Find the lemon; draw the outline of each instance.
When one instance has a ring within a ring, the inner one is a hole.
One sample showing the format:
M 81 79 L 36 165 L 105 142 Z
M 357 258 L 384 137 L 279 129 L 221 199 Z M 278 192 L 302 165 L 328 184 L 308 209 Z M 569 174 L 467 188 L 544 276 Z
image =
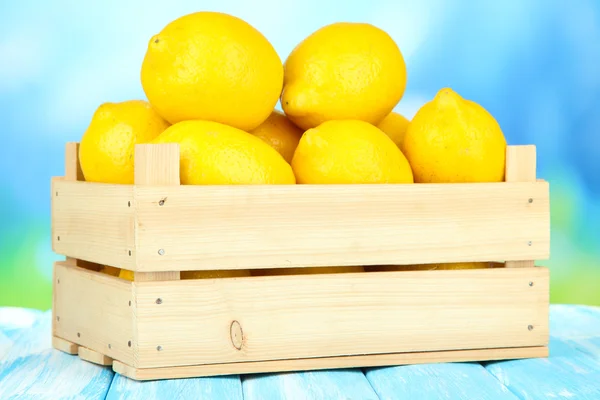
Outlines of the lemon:
M 274 110 L 265 122 L 250 132 L 254 135 L 260 138 L 280 153 L 288 163 L 291 163 L 292 158 L 296 148 L 303 133 L 303 131 L 296 126 L 283 114 L 276 110 Z
M 305 132 L 300 141 L 293 158 L 292 165 L 298 183 L 309 184 L 343 184 L 366 183 L 413 183 L 413 176 L 409 163 L 400 150 L 388 136 L 376 127 L 366 122 L 358 120 L 336 120 L 327 122 Z
M 384 31 L 370 24 L 345 22 L 331 24 L 323 27 L 311 34 L 295 47 L 285 62 L 284 85 L 281 102 L 285 114 L 298 126 L 304 130 L 315 127 L 328 120 L 343 119 L 356 119 L 365 121 L 376 125 L 387 116 L 402 98 L 406 85 L 406 66 L 402 53 L 392 38 Z
M 404 138 L 407 129 L 410 122 L 407 118 L 398 113 L 392 112 L 381 121 L 377 126 L 380 129 L 390 137 L 399 148 L 401 148 Z
M 434 99 L 420 108 L 409 125 L 402 148 L 412 167 L 416 182 L 425 183 L 500 182 L 504 180 L 506 141 L 500 126 L 491 114 L 480 105 L 472 101 L 464 99 L 450 88 L 439 90 Z
M 241 277 L 245 277 L 250 276 L 250 270 L 207 270 L 205 271 L 181 271 L 181 279 L 209 279 L 218 278 Z
M 410 271 L 433 270 L 449 270 L 472 269 L 477 269 L 494 268 L 493 263 L 485 262 L 459 262 L 457 263 L 438 263 L 428 264 L 406 265 L 393 265 L 373 266 L 365 267 L 366 272 L 385 271 Z
M 131 281 L 135 280 L 134 279 L 134 271 L 123 269 L 121 269 L 119 274 L 119 278 Z
M 252 275 L 257 276 L 280 275 L 295 275 L 318 274 L 346 273 L 359 272 L 364 272 L 364 268 L 361 266 L 350 266 L 348 267 L 305 267 L 260 269 L 256 269 L 252 271 Z
M 134 178 L 134 149 L 136 144 L 149 142 L 165 130 L 170 125 L 160 117 L 148 102 L 140 100 L 130 100 L 116 103 L 105 103 L 99 106 L 92 117 L 91 121 L 80 142 L 79 155 L 81 168 L 86 181 L 93 182 L 128 184 L 133 184 Z
M 218 122 L 245 130 L 252 130 L 266 120 L 276 104 L 282 91 L 283 79 L 283 67 L 282 62 L 271 43 L 254 27 L 237 17 L 217 12 L 198 12 L 183 16 L 167 24 L 161 32 L 151 38 L 141 67 L 141 80 L 143 88 L 150 102 L 164 118 L 173 124 L 185 120 L 200 119 Z
M 155 139 L 152 143 L 178 143 L 180 148 L 180 175 L 182 184 L 201 185 L 247 184 L 295 184 L 295 177 L 291 167 L 276 150 L 259 138 L 236 128 L 215 122 L 198 120 L 180 122 L 171 126 Z
M 100 270 L 101 273 L 107 274 L 113 276 L 118 277 L 120 273 L 120 269 L 115 267 L 109 266 L 103 266 Z

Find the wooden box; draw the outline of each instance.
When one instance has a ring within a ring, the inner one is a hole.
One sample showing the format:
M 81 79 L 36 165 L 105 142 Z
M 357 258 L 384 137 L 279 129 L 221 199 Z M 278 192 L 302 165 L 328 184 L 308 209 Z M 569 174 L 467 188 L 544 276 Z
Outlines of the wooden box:
M 67 257 L 54 267 L 53 327 L 54 347 L 93 362 L 111 366 L 121 374 L 139 380 L 246 373 L 392 365 L 433 362 L 492 360 L 547 356 L 549 336 L 549 269 L 535 266 L 533 260 L 548 258 L 550 245 L 549 183 L 536 179 L 535 146 L 508 146 L 505 183 L 451 184 L 190 186 L 179 185 L 179 148 L 176 144 L 135 146 L 135 185 L 89 183 L 82 181 L 75 142 L 66 147 L 66 174 L 52 180 L 52 238 L 54 251 Z M 313 266 L 366 266 L 366 272 L 255 276 L 228 278 L 180 280 L 180 271 L 306 267 Z M 471 261 L 495 262 L 491 268 L 450 270 L 373 271 L 369 266 L 466 262 Z M 98 272 L 103 264 L 135 271 L 134 282 Z

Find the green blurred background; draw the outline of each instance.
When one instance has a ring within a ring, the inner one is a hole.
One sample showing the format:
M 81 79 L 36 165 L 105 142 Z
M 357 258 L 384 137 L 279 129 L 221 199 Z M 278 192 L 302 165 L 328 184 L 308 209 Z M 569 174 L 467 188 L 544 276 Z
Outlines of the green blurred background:
M 600 68 L 600 2 L 593 0 L 576 1 L 543 0 L 488 2 L 449 0 L 346 2 L 342 8 L 334 2 L 311 0 L 288 2 L 260 0 L 249 3 L 242 0 L 153 2 L 147 0 L 88 2 L 61 0 L 49 2 L 27 0 L 0 3 L 0 132 L 1 141 L 0 210 L 0 304 L 48 309 L 51 305 L 52 262 L 60 258 L 52 253 L 50 243 L 50 177 L 63 174 L 64 142 L 79 141 L 96 107 L 103 102 L 145 97 L 139 81 L 139 70 L 148 39 L 174 18 L 200 9 L 228 12 L 249 21 L 271 40 L 283 60 L 297 43 L 320 26 L 336 21 L 364 21 L 380 26 L 394 37 L 406 57 L 409 72 L 406 93 L 396 110 L 409 118 L 442 87 L 447 86 L 486 107 L 498 120 L 510 144 L 536 144 L 538 151 L 538 175 L 551 183 L 552 259 L 538 262 L 551 268 L 551 302 L 600 305 Z

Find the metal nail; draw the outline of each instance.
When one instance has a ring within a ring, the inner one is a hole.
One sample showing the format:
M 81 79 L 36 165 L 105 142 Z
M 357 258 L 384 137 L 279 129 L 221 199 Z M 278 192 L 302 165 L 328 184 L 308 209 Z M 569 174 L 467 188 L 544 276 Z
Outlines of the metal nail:
M 157 349 L 156 347 L 157 351 L 162 351 L 162 346 L 158 345 L 160 346 L 157 346 Z
M 528 325 L 528 330 L 531 331 L 534 329 L 533 325 Z
M 528 201 L 529 203 L 533 203 L 533 199 L 531 198 L 529 198 Z
M 130 341 L 128 341 L 128 346 L 131 347 L 132 346 L 132 342 Z
M 531 281 L 529 283 L 530 288 L 531 287 L 535 284 Z
M 532 246 L 532 241 L 529 241 L 527 242 L 528 246 Z
M 159 249 L 158 252 L 158 254 L 162 256 L 162 254 L 163 256 L 165 252 L 164 249 Z
M 157 298 L 156 300 L 156 304 L 162 304 L 162 299 L 161 298 Z

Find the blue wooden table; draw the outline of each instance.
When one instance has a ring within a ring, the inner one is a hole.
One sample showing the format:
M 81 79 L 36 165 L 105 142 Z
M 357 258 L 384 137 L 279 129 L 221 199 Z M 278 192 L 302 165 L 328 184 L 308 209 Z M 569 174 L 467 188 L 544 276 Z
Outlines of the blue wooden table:
M 447 363 L 378 368 L 218 377 L 142 382 L 137 382 L 114 373 L 111 369 L 81 361 L 78 357 L 65 354 L 51 348 L 51 313 L 17 308 L 0 308 L 0 400 L 19 399 L 166 399 L 170 400 L 187 399 L 267 400 L 272 399 L 462 399 L 600 399 L 600 308 L 568 305 L 552 305 L 550 315 L 550 357 L 546 359 L 534 359 L 485 363 Z

